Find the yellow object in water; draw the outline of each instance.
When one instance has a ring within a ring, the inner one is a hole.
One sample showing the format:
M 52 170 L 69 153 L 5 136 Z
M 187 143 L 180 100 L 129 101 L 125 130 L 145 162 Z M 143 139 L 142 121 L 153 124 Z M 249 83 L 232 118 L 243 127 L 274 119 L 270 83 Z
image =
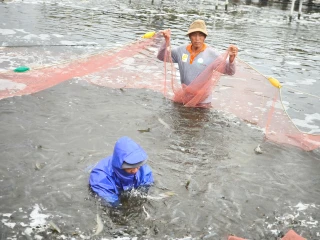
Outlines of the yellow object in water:
M 152 32 L 148 32 L 143 35 L 142 38 L 150 38 L 154 36 L 156 32 L 154 31 Z
M 272 77 L 269 77 L 268 79 L 273 86 L 279 88 L 281 88 L 282 87 L 278 80 Z

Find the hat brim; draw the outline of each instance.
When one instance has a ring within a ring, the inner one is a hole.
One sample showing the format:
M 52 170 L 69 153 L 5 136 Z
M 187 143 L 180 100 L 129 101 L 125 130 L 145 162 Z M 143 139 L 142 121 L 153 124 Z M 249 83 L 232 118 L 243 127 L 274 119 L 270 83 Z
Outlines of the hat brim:
M 201 32 L 205 34 L 207 36 L 208 35 L 207 31 L 202 30 L 204 29 L 199 28 L 196 28 L 188 30 L 188 33 L 185 35 L 188 35 L 194 32 Z
M 148 161 L 146 160 L 143 161 L 135 164 L 129 164 L 125 162 L 123 162 L 122 167 L 121 165 L 122 169 L 137 168 L 143 165 Z

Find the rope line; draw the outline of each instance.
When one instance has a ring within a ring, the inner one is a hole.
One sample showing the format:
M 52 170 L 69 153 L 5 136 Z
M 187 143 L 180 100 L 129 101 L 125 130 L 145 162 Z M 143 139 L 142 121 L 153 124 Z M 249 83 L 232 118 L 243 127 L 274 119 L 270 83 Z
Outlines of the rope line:
M 294 126 L 300 133 L 305 134 L 316 136 L 319 136 L 320 134 L 316 134 L 308 133 L 299 129 L 293 121 L 292 119 L 286 110 L 286 109 L 283 103 L 281 91 L 281 88 L 279 88 L 279 90 L 280 102 L 282 106 L 284 111 L 286 114 L 288 118 L 292 123 Z M 268 81 L 268 78 L 263 74 L 246 62 L 242 60 L 238 57 L 236 58 L 241 61 L 241 62 L 245 64 L 258 73 L 262 76 L 266 78 Z M 302 93 L 307 95 L 310 96 L 320 99 L 320 96 L 318 96 L 301 91 L 285 86 L 280 85 L 283 87 L 285 87 L 294 91 Z
M 286 86 L 284 86 L 284 87 L 293 91 L 299 92 L 312 97 L 317 98 L 320 100 L 320 96 L 318 96 L 304 92 L 290 87 Z
M 320 99 L 320 96 L 315 95 L 305 92 L 303 92 L 303 91 L 292 88 L 285 85 L 281 85 L 281 86 L 296 92 L 299 92 L 312 97 Z M 238 57 L 236 58 L 241 61 L 241 62 L 245 64 L 252 69 L 264 77 L 268 80 L 268 77 L 263 74 L 256 69 L 246 62 L 242 60 Z

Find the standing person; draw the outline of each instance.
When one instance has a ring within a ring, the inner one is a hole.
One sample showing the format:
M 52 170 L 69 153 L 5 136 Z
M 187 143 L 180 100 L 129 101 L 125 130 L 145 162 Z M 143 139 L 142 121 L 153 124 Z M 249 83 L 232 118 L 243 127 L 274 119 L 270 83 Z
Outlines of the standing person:
M 120 201 L 119 198 L 121 193 L 135 189 L 140 189 L 145 193 L 154 182 L 151 168 L 146 164 L 147 160 L 147 154 L 138 144 L 128 137 L 121 137 L 116 143 L 114 147 L 113 154 L 103 159 L 95 166 L 90 175 L 89 184 L 92 190 L 108 204 L 115 207 L 119 205 Z
M 187 34 L 191 42 L 190 44 L 174 48 L 171 51 L 171 55 L 173 63 L 178 63 L 181 84 L 183 84 L 186 86 L 190 85 L 206 68 L 209 65 L 214 61 L 219 58 L 220 54 L 215 50 L 204 43 L 207 36 L 208 35 L 205 22 L 202 20 L 196 20 L 190 24 Z M 222 71 L 223 74 L 233 75 L 235 72 L 235 58 L 238 52 L 238 48 L 234 45 L 230 45 L 228 49 L 229 59 L 226 61 L 224 69 Z M 157 58 L 163 62 L 165 57 L 166 46 L 169 46 L 171 32 L 169 28 L 165 30 L 161 31 L 164 37 L 166 42 L 160 47 Z M 207 93 L 200 103 L 201 104 L 211 104 L 212 94 L 210 88 Z

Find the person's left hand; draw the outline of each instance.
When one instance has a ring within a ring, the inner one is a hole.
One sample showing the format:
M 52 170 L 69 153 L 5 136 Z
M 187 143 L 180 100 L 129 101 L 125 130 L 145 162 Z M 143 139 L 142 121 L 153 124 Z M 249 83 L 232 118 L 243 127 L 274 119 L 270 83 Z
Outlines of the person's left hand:
M 234 45 L 230 45 L 228 49 L 229 57 L 229 62 L 232 63 L 237 55 L 238 53 L 238 47 Z

